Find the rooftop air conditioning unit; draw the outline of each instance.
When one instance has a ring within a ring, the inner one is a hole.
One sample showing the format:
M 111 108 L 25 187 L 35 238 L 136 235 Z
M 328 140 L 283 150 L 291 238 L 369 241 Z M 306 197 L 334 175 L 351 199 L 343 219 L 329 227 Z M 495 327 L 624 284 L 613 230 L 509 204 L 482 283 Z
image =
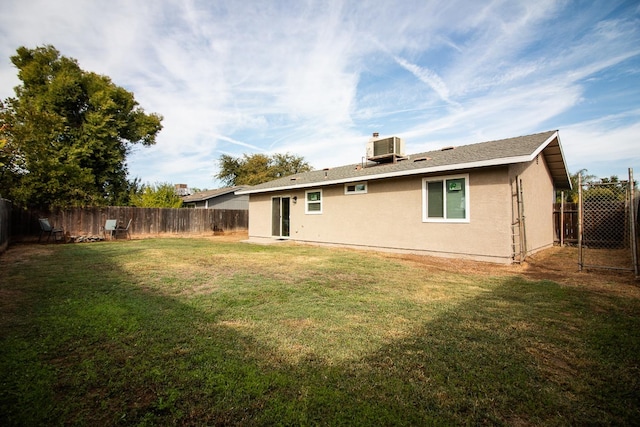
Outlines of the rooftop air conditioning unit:
M 380 162 L 391 161 L 398 157 L 404 157 L 404 141 L 398 137 L 387 137 L 389 138 L 373 139 L 368 142 L 366 150 L 367 158 L 368 160 Z

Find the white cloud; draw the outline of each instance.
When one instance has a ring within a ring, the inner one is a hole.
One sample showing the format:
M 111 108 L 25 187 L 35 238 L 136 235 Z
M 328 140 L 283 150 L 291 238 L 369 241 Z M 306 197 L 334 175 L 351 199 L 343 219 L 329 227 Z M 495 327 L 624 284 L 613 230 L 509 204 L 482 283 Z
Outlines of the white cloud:
M 132 91 L 145 111 L 164 115 L 163 128 L 155 147 L 136 149 L 129 162 L 131 174 L 147 182 L 184 182 L 201 188 L 217 186 L 212 179 L 220 153 L 289 152 L 303 156 L 317 168 L 359 162 L 371 131 L 403 135 L 408 149 L 422 150 L 559 128 L 569 163 L 589 168 L 596 157 L 615 163 L 630 157 L 631 136 L 640 121 L 637 114 L 628 114 L 624 122 L 593 118 L 618 117 L 638 107 L 640 39 L 639 9 L 614 1 L 591 6 L 568 1 L 423 1 L 287 0 L 279 2 L 241 1 L 161 0 L 154 2 L 58 0 L 25 0 L 4 5 L 0 20 L 0 97 L 10 96 L 18 81 L 8 59 L 18 46 L 55 45 L 64 55 L 77 58 L 82 68 L 110 76 L 115 83 Z M 620 142 L 605 156 L 595 156 L 595 145 L 609 135 Z M 603 102 L 604 96 L 615 83 L 615 93 L 627 94 L 624 102 Z M 604 78 L 602 73 L 615 73 L 625 67 L 614 80 Z
M 437 73 L 427 68 L 420 67 L 394 55 L 394 60 L 401 66 L 413 74 L 414 76 L 427 85 L 445 102 L 454 106 L 460 106 L 451 100 L 449 94 L 449 90 L 447 86 Z
M 640 109 L 621 114 L 611 115 L 588 121 L 577 123 L 564 127 L 561 133 L 561 139 L 571 172 L 586 168 L 590 173 L 600 177 L 615 175 L 622 177 L 626 176 L 628 168 L 636 167 L 636 176 L 640 175 L 640 146 L 638 136 L 640 132 Z

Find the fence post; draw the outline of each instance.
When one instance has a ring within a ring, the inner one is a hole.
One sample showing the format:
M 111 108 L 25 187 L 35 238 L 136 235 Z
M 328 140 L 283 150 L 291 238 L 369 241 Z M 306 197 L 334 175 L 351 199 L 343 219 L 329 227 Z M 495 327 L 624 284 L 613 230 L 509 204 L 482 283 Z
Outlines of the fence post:
M 637 232 L 636 228 L 637 222 L 635 208 L 635 191 L 633 177 L 633 169 L 629 168 L 628 172 L 629 176 L 630 205 L 631 240 L 632 252 L 633 263 L 634 269 L 634 273 L 637 279 L 639 276 L 638 262 L 637 239 Z
M 583 198 L 582 189 L 582 178 L 580 173 L 578 173 L 578 259 L 579 271 L 583 271 L 583 247 L 582 242 L 583 212 L 583 205 L 582 196 Z
M 564 191 L 561 191 L 561 196 L 560 217 L 560 247 L 564 247 L 564 209 L 565 195 Z

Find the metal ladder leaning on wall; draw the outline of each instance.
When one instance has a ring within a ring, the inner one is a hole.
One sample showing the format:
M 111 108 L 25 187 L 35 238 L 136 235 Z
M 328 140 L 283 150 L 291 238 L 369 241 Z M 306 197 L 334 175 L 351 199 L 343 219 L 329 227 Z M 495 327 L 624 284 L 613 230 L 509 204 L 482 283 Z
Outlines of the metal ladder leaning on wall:
M 512 186 L 512 222 L 511 226 L 512 240 L 512 258 L 513 262 L 518 263 L 524 262 L 527 253 L 526 234 L 524 208 L 522 181 L 517 175 L 515 181 L 515 192 L 513 192 L 513 183 Z

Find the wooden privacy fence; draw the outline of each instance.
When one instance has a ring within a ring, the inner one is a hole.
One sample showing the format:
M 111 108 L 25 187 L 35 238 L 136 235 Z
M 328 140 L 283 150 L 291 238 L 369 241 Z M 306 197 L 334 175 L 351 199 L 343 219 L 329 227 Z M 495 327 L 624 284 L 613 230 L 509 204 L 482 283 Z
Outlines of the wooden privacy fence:
M 553 221 L 554 225 L 554 242 L 559 243 L 562 241 L 564 243 L 577 244 L 578 240 L 578 203 L 564 203 L 564 207 L 561 203 L 554 203 Z
M 10 231 L 10 224 L 12 208 L 12 205 L 10 201 L 0 198 L 0 254 L 4 252 L 7 248 L 9 243 Z
M 125 227 L 131 219 L 130 232 L 132 236 L 171 234 L 212 234 L 216 232 L 228 232 L 243 231 L 248 229 L 248 210 L 196 209 L 150 208 L 126 207 L 93 207 L 91 208 L 70 208 L 48 212 L 44 211 L 13 209 L 11 224 L 11 235 L 15 237 L 39 235 L 40 230 L 37 218 L 47 217 L 53 225 L 63 227 L 65 232 L 71 235 L 100 235 L 107 219 L 114 219 L 118 221 L 118 225 Z

